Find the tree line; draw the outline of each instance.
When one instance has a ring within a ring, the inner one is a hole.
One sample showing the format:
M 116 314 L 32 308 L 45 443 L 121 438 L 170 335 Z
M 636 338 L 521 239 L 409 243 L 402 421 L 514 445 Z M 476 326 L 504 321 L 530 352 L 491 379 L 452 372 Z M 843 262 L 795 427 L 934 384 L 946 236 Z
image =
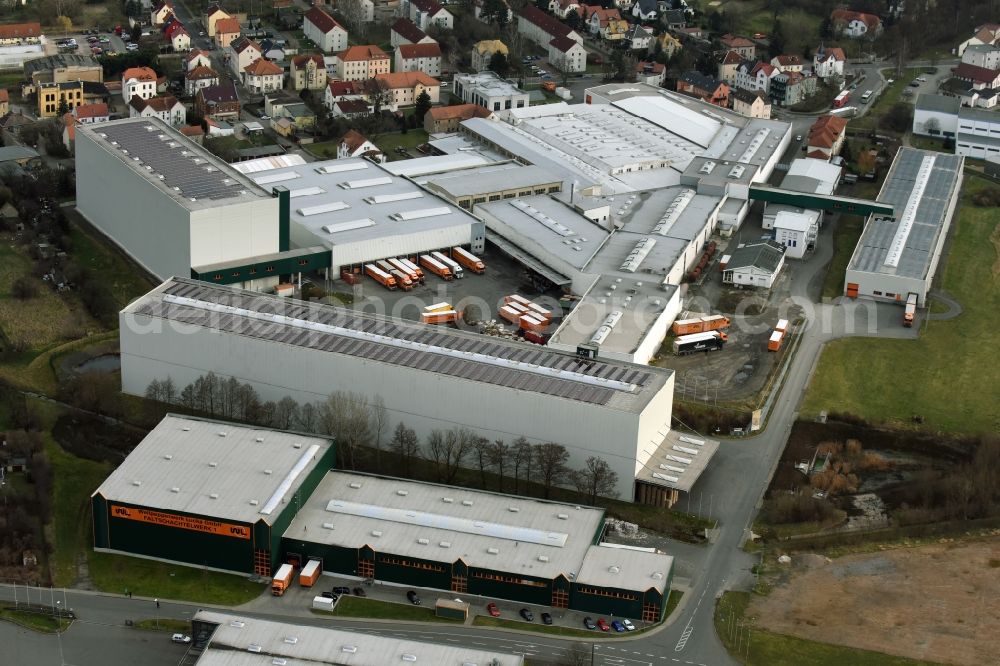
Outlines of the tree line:
M 179 406 L 190 412 L 284 430 L 294 430 L 331 437 L 336 441 L 340 468 L 453 484 L 476 479 L 481 489 L 527 495 L 540 488 L 542 497 L 548 499 L 556 487 L 572 487 L 592 504 L 600 497 L 616 497 L 618 476 L 606 461 L 598 456 L 588 457 L 582 469 L 569 468 L 569 453 L 563 445 L 554 442 L 532 443 L 522 436 L 511 442 L 483 437 L 468 428 L 434 429 L 422 440 L 413 429 L 401 421 L 392 426 L 383 398 L 377 395 L 371 398 L 355 392 L 334 391 L 324 400 L 300 404 L 288 395 L 276 401 L 262 401 L 253 385 L 207 373 L 180 389 L 169 376 L 165 380 L 154 379 L 148 386 L 144 395 L 148 400 Z

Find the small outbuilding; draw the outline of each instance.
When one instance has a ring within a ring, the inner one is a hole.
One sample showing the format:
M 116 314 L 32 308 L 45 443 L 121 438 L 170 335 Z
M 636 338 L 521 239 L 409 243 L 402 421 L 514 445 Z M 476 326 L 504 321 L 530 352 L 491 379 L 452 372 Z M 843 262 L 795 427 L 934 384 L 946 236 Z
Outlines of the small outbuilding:
M 785 249 L 781 244 L 770 241 L 761 241 L 752 243 L 740 244 L 736 250 L 732 252 L 723 274 L 723 282 L 734 285 L 767 288 L 771 288 L 784 263 Z

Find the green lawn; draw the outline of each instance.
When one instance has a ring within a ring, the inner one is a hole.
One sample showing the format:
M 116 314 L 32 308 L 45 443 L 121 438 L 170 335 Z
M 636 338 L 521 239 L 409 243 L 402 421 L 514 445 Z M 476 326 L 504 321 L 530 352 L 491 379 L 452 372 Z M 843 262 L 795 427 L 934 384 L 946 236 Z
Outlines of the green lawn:
M 928 150 L 932 150 L 942 152 L 951 152 L 943 150 L 944 140 L 929 137 L 914 135 L 911 134 L 909 140 L 912 147 Z
M 825 346 L 801 412 L 808 417 L 824 410 L 848 412 L 876 421 L 909 421 L 913 415 L 923 416 L 926 428 L 954 432 L 995 432 L 1000 429 L 1000 363 L 995 363 L 995 351 L 1000 340 L 1000 237 L 996 209 L 975 207 L 971 202 L 971 194 L 989 185 L 984 179 L 967 174 L 962 199 L 956 219 L 950 257 L 943 260 L 943 287 L 963 305 L 964 311 L 958 318 L 946 321 L 930 321 L 923 324 L 919 341 L 858 338 L 839 340 Z
M 870 128 L 877 122 L 879 117 L 886 113 L 893 105 L 900 101 L 902 92 L 907 89 L 909 83 L 921 73 L 923 68 L 909 68 L 904 70 L 902 76 L 896 76 L 896 69 L 883 69 L 882 73 L 886 80 L 893 78 L 894 82 L 886 86 L 881 95 L 875 102 L 871 103 L 867 113 L 862 117 L 850 122 L 851 128 Z M 873 89 L 875 81 L 865 79 L 852 94 L 851 105 L 861 108 L 865 106 L 861 102 L 861 97 L 865 91 Z
M 167 618 L 153 618 L 136 621 L 133 626 L 134 629 L 149 631 L 157 631 L 173 633 L 187 633 L 191 631 L 191 623 L 187 621 Z
M 715 625 L 718 636 L 729 651 L 740 663 L 757 665 L 780 666 L 935 666 L 932 662 L 921 661 L 874 652 L 811 641 L 764 631 L 751 625 L 749 631 L 744 627 L 737 633 L 732 630 L 731 624 L 735 621 L 735 626 L 739 628 L 751 598 L 750 593 L 742 592 L 726 592 L 717 604 L 715 611 Z
M 57 619 L 50 615 L 20 610 L 16 610 L 12 607 L 0 608 L 0 620 L 8 621 L 31 630 L 43 633 L 58 633 L 69 627 L 72 621 L 64 618 Z
M 421 129 L 413 129 L 404 134 L 400 132 L 387 133 L 375 136 L 371 139 L 386 155 L 389 161 L 400 159 L 400 156 L 395 153 L 395 147 L 400 146 L 411 150 L 428 141 L 428 133 Z
M 155 285 L 130 263 L 105 239 L 96 237 L 97 232 L 82 225 L 77 213 L 67 208 L 66 213 L 72 221 L 70 236 L 73 244 L 72 254 L 82 266 L 88 267 L 101 276 L 102 280 L 119 306 L 123 307 L 136 298 L 146 293 Z
M 315 142 L 311 144 L 306 144 L 301 146 L 310 153 L 319 158 L 336 158 L 339 142 L 340 141 L 334 140 L 322 142 Z
M 822 291 L 822 298 L 832 298 L 843 294 L 846 268 L 863 229 L 863 220 L 860 216 L 852 215 L 841 215 L 837 223 L 833 238 L 833 247 L 834 253 L 825 275 Z M 852 191 L 851 196 L 855 196 Z
M 663 617 L 668 620 L 679 604 L 682 598 L 684 593 L 678 590 L 671 590 L 667 601 L 667 605 Z
M 388 619 L 404 621 L 433 622 L 460 624 L 459 621 L 436 616 L 433 606 L 416 606 L 406 603 L 395 603 L 351 596 L 341 596 L 331 614 L 342 617 Z

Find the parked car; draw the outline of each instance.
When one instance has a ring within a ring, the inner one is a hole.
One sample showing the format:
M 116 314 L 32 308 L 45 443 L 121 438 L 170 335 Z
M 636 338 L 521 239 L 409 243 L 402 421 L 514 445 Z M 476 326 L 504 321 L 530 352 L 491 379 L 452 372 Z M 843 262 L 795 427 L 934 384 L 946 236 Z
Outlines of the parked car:
M 330 599 L 336 599 L 336 595 L 332 592 L 327 591 L 323 591 L 321 594 L 322 597 Z
M 533 622 L 534 618 L 532 611 L 526 608 L 522 608 L 519 612 L 520 616 L 527 622 Z
M 548 612 L 543 612 L 540 617 L 544 625 L 552 625 L 553 621 L 552 617 Z
M 492 602 L 487 605 L 487 610 L 490 616 L 495 617 L 500 617 L 500 611 L 495 603 Z
M 355 596 L 362 597 L 366 597 L 366 593 L 364 589 L 360 587 L 356 587 L 352 589 Z
M 600 630 L 605 632 L 609 631 L 610 627 L 604 618 L 599 618 L 597 622 L 597 626 Z
M 798 142 L 801 142 L 803 138 L 804 137 L 800 134 L 798 135 L 797 135 L 795 140 Z
M 920 76 L 915 79 L 918 82 L 923 83 L 927 81 L 926 77 L 922 76 Z
M 333 593 L 339 595 L 348 594 L 348 596 L 351 592 L 350 588 L 346 586 L 338 586 L 333 588 Z
M 174 633 L 171 637 L 171 641 L 175 643 L 183 644 L 187 644 L 191 642 L 191 637 L 187 635 L 180 633 Z
M 413 590 L 409 590 L 406 595 L 411 604 L 416 605 L 420 605 L 421 601 L 418 595 Z
M 588 616 L 583 619 L 583 623 L 586 629 L 591 630 L 595 630 L 597 625 L 594 622 L 591 617 Z
M 622 623 L 627 631 L 634 631 L 636 628 L 634 624 L 629 620 L 628 619 L 624 619 L 623 618 Z
M 612 627 L 615 631 L 620 633 L 625 631 L 625 628 L 622 622 L 618 620 L 614 620 L 611 624 Z

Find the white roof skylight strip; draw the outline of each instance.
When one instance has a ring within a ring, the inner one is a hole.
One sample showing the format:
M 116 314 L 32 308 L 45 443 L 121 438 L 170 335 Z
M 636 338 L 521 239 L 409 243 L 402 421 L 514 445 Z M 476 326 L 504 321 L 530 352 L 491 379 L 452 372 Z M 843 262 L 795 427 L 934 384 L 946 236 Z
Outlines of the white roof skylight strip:
M 355 163 L 341 164 L 328 164 L 315 169 L 316 172 L 322 174 L 329 174 L 368 169 L 367 164 L 360 162 L 353 162 Z
M 349 209 L 350 205 L 342 201 L 338 201 L 310 207 L 305 207 L 298 209 L 298 214 L 306 217 L 329 212 L 334 212 L 342 210 Z
M 368 203 L 373 204 L 380 204 L 420 198 L 422 198 L 424 193 L 417 191 L 412 192 L 406 192 L 395 194 L 390 194 L 376 195 L 372 196 L 367 199 Z
M 935 160 L 935 156 L 925 156 L 922 161 L 915 180 L 913 189 L 902 214 L 885 260 L 884 265 L 892 267 L 897 267 L 910 233 L 925 190 L 930 178 Z
M 302 176 L 298 173 L 293 171 L 291 172 L 283 172 L 259 176 L 253 179 L 256 184 L 261 185 L 280 182 L 299 178 Z
M 627 392 L 635 392 L 638 388 L 637 384 L 615 380 L 611 380 L 585 374 L 501 358 L 475 352 L 463 351 L 396 338 L 384 335 L 299 319 L 276 314 L 264 313 L 165 293 L 161 298 L 164 302 L 211 311 L 244 316 L 248 318 L 333 334 L 354 339 L 363 340 L 400 348 L 423 351 L 529 373 Z
M 327 191 L 320 187 L 306 187 L 308 188 L 295 189 L 290 191 L 290 198 L 294 198 L 306 196 L 311 196 L 325 193 Z
M 403 524 L 444 530 L 461 533 L 562 548 L 567 542 L 568 534 L 466 518 L 420 511 L 359 503 L 336 499 L 328 502 L 325 510 L 335 513 Z
M 340 184 L 341 187 L 345 189 L 358 189 L 391 184 L 393 181 L 391 177 L 386 176 L 384 177 L 380 177 L 350 181 L 346 181 Z
M 259 512 L 262 515 L 270 515 L 279 504 L 284 496 L 290 489 L 295 480 L 303 471 L 310 462 L 314 459 L 320 448 L 318 444 L 312 444 L 301 455 L 296 463 L 281 482 L 274 492 Z

